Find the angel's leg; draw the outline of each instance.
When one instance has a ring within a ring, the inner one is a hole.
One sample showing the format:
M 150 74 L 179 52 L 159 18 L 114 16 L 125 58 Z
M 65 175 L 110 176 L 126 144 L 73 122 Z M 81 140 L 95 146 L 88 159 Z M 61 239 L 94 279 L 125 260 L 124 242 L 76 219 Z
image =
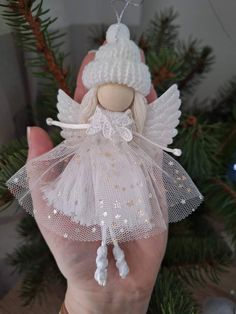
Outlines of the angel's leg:
M 104 286 L 106 285 L 107 277 L 107 265 L 108 267 L 107 251 L 106 238 L 107 228 L 103 227 L 102 228 L 102 241 L 101 245 L 97 250 L 96 265 L 97 267 L 94 276 L 95 280 L 97 281 L 99 285 Z
M 128 275 L 129 271 L 129 268 L 125 259 L 124 251 L 120 248 L 118 244 L 116 238 L 115 240 L 115 235 L 112 229 L 113 228 L 109 228 L 114 247 L 113 248 L 113 253 L 116 263 L 116 267 L 118 268 L 120 277 L 123 278 L 124 278 Z

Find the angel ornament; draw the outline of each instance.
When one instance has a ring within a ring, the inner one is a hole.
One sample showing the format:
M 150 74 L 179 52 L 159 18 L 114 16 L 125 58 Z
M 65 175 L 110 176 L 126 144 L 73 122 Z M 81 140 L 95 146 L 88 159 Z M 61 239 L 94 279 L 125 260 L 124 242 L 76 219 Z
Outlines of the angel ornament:
M 97 251 L 95 279 L 102 286 L 106 284 L 108 263 L 107 254 L 107 245 L 113 244 L 113 253 L 120 276 L 124 278 L 129 274 L 129 268 L 125 258 L 125 252 L 118 246 L 121 242 L 146 238 L 166 230 L 168 222 L 176 222 L 188 216 L 199 206 L 203 197 L 181 165 L 167 153 L 172 153 L 177 156 L 181 155 L 181 150 L 168 148 L 177 132 L 176 128 L 179 122 L 180 113 L 179 108 L 181 103 L 177 86 L 173 85 L 160 97 L 148 105 L 145 98 L 150 92 L 151 82 L 149 69 L 141 60 L 139 47 L 130 39 L 129 29 L 123 24 L 119 23 L 110 26 L 106 35 L 107 42 L 96 53 L 95 58 L 83 70 L 83 83 L 88 90 L 81 103 L 77 103 L 61 90 L 59 90 L 57 107 L 59 112 L 58 117 L 60 121 L 47 120 L 48 124 L 62 127 L 61 135 L 65 140 L 50 151 L 26 163 L 7 183 L 8 187 L 27 211 L 36 217 L 37 222 L 67 239 L 83 241 L 102 241 Z M 41 208 L 35 208 L 32 203 L 33 197 L 42 198 Z

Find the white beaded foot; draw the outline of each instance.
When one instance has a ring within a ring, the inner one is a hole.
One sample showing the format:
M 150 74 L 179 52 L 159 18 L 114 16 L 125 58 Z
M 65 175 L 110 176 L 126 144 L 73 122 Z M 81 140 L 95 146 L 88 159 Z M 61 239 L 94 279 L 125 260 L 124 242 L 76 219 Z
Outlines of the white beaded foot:
M 129 272 L 129 268 L 125 259 L 125 256 L 123 250 L 118 246 L 120 245 L 116 244 L 113 249 L 113 254 L 116 261 L 116 267 L 118 268 L 120 277 L 124 279 L 128 274 Z

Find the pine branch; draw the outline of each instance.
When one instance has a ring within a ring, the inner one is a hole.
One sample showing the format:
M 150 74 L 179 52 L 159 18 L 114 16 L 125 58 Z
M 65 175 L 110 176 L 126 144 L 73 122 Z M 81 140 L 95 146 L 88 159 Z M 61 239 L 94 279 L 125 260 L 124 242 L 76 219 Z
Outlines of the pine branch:
M 193 91 L 204 76 L 211 68 L 214 59 L 211 48 L 207 46 L 202 47 L 199 41 L 190 39 L 187 43 L 181 41 L 177 41 L 178 37 L 178 26 L 174 23 L 178 15 L 171 9 L 157 14 L 156 14 L 146 31 L 140 38 L 139 43 L 146 55 L 147 62 L 152 73 L 154 87 L 157 91 L 158 95 L 162 94 L 171 84 L 178 83 L 180 89 L 188 93 Z
M 233 122 L 235 125 L 236 117 L 236 77 L 233 77 L 230 81 L 226 83 L 219 89 L 211 103 L 211 107 L 208 113 L 211 117 L 211 121 L 216 121 L 223 120 L 230 123 Z
M 232 253 L 223 240 L 211 226 L 207 220 L 201 214 L 201 209 L 198 209 L 198 212 L 193 217 L 174 226 L 171 226 L 166 254 L 163 263 L 164 266 L 182 278 L 187 284 L 192 285 L 198 284 L 202 285 L 205 284 L 207 279 L 209 279 L 217 284 L 219 280 L 219 273 L 225 270 L 227 266 L 231 263 L 232 257 Z
M 206 46 L 201 48 L 199 42 L 196 40 L 192 40 L 186 45 L 183 43 L 177 47 L 179 56 L 183 61 L 183 71 L 186 72 L 183 78 L 178 84 L 180 90 L 184 90 L 188 89 L 188 92 L 192 91 L 197 85 L 207 72 L 209 72 L 213 63 L 214 59 L 211 48 Z
M 177 55 L 174 50 L 169 50 L 166 48 L 162 48 L 164 49 L 160 49 L 159 54 L 157 54 L 153 51 L 149 52 L 146 57 L 146 61 L 151 71 L 152 75 L 152 82 L 154 87 L 157 91 L 158 95 L 162 94 L 170 85 L 179 81 L 183 78 L 182 75 L 182 71 L 183 61 Z
M 159 272 L 157 281 L 153 291 L 148 311 L 147 313 L 150 314 L 198 314 L 198 308 L 190 292 L 188 292 L 179 278 L 173 273 L 171 273 L 168 269 L 164 268 Z
M 19 0 L 8 0 L 6 5 L 0 5 L 0 6 L 4 8 L 2 15 L 6 21 L 6 24 L 12 27 L 18 38 L 20 43 L 26 51 L 30 51 L 36 53 L 39 57 L 35 61 L 31 60 L 30 62 L 31 66 L 41 67 L 43 71 L 42 74 L 44 78 L 52 79 L 57 82 L 57 86 L 69 94 L 70 94 L 70 89 L 67 84 L 67 72 L 62 67 L 62 63 L 54 51 L 55 46 L 54 42 L 60 37 L 64 35 L 57 33 L 50 33 L 47 28 L 54 23 L 56 19 L 44 18 L 44 16 L 50 11 L 48 10 L 43 11 L 42 7 L 43 1 L 39 1 L 35 0 L 31 1 Z
M 224 152 L 225 148 L 227 148 L 230 144 L 232 147 L 232 143 L 236 143 L 235 138 L 236 140 L 236 128 L 233 124 L 233 128 L 228 131 L 224 139 L 219 148 L 218 152 L 220 153 Z
M 23 217 L 20 222 L 17 226 L 16 230 L 18 234 L 24 241 L 24 243 L 31 243 L 35 241 L 41 241 L 42 239 L 41 233 L 39 231 L 38 226 L 34 218 L 30 215 L 27 215 Z
M 20 168 L 24 165 L 27 157 L 27 146 L 26 141 L 27 140 L 23 139 L 22 140 L 14 141 L 10 143 L 7 145 L 3 145 L 0 150 L 0 206 L 6 205 L 10 205 L 10 204 L 13 199 L 13 198 L 6 186 L 6 181 Z
M 224 178 L 212 178 L 207 187 L 206 191 L 208 194 L 208 200 L 207 198 L 208 206 L 211 208 L 222 218 L 223 218 L 226 230 L 232 235 L 232 240 L 236 246 L 236 189 L 236 185 L 232 183 L 227 182 Z
M 216 156 L 216 152 L 217 152 L 220 145 L 221 137 L 222 124 L 220 123 L 210 124 L 206 121 L 202 120 L 201 116 L 198 117 L 194 116 L 189 116 L 183 115 L 181 123 L 179 129 L 179 133 L 175 141 L 175 146 L 179 147 L 183 150 L 183 154 L 180 158 L 181 163 L 193 179 L 197 180 L 199 183 L 206 182 L 208 178 L 212 176 L 217 171 L 220 166 L 219 157 L 221 156 Z
M 64 89 L 65 91 L 69 92 L 65 79 L 65 76 L 62 70 L 57 64 L 55 59 L 55 55 L 53 54 L 52 50 L 50 50 L 46 41 L 44 33 L 42 31 L 42 23 L 38 16 L 33 16 L 32 13 L 27 5 L 24 0 L 20 0 L 14 5 L 16 6 L 12 6 L 13 11 L 18 12 L 27 21 L 29 26 L 31 29 L 34 36 L 36 40 L 36 44 L 37 50 L 38 52 L 43 54 L 47 64 L 48 70 L 55 78 L 58 83 L 60 88 Z
M 105 24 L 101 24 L 98 28 L 97 24 L 96 27 L 91 27 L 90 30 L 89 42 L 90 42 L 92 49 L 97 48 L 98 48 L 103 44 L 106 39 L 106 34 L 107 26 Z
M 150 21 L 149 25 L 142 38 L 142 41 L 146 41 L 148 49 L 153 51 L 157 54 L 159 54 L 160 50 L 164 48 L 169 50 L 174 48 L 175 43 L 178 36 L 178 32 L 179 26 L 174 23 L 178 15 L 172 8 L 168 9 L 155 14 L 153 19 Z
M 39 230 L 35 221 L 31 216 L 27 215 L 20 223 L 18 230 L 21 236 L 23 235 L 26 241 L 21 245 L 11 254 L 7 255 L 7 262 L 13 267 L 14 271 L 21 273 L 23 277 L 20 295 L 23 301 L 24 306 L 30 305 L 34 302 L 42 300 L 46 293 L 49 293 L 49 288 L 52 282 L 54 285 L 65 283 L 63 278 L 52 255 Z
M 18 140 L 12 141 L 6 145 L 2 145 L 0 152 L 0 206 L 0 210 L 4 210 L 8 208 L 8 207 L 14 199 L 12 195 L 6 186 L 6 181 L 22 167 L 24 166 L 27 159 L 28 150 L 28 146 L 25 138 Z M 60 140 L 61 140 L 59 136 L 59 130 L 50 134 L 54 144 L 59 144 Z
M 217 178 L 218 179 L 212 179 L 212 182 L 221 187 L 226 194 L 230 196 L 233 200 L 236 206 L 236 191 L 224 182 L 222 181 L 224 180 L 221 180 Z

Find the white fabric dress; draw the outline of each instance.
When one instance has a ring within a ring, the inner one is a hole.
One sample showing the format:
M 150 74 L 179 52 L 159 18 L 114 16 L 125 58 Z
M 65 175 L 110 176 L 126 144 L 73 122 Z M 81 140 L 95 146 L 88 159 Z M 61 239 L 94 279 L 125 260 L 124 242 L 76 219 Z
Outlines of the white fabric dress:
M 201 202 L 202 196 L 188 175 L 179 163 L 162 149 L 152 140 L 150 126 L 142 135 L 136 134 L 133 117 L 130 110 L 123 112 L 113 112 L 107 111 L 98 106 L 90 121 L 90 126 L 87 131 L 83 130 L 73 137 L 67 136 L 68 138 L 49 152 L 30 161 L 11 178 L 7 184 L 11 191 L 18 199 L 21 205 L 30 213 L 34 215 L 38 223 L 67 238 L 83 241 L 91 241 L 102 240 L 105 232 L 106 243 L 111 243 L 112 240 L 123 241 L 145 238 L 166 230 L 168 222 L 176 222 L 191 214 Z M 153 115 L 153 111 L 147 114 Z M 34 200 L 32 205 L 32 195 Z

